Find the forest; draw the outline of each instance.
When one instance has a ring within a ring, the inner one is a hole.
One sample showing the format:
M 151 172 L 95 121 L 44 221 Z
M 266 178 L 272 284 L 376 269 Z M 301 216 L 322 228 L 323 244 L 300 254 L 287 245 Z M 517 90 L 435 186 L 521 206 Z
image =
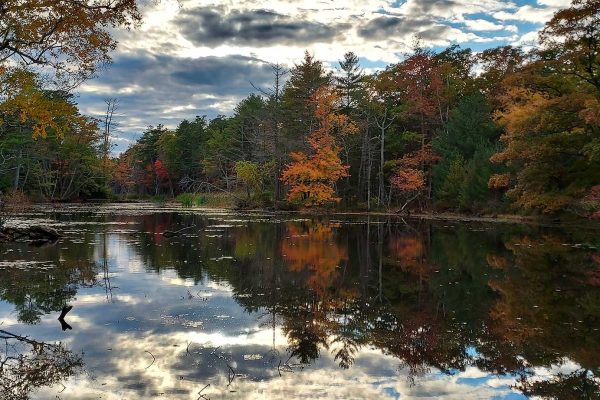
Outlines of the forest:
M 93 76 L 96 65 L 111 61 L 109 54 L 115 44 L 105 27 L 134 27 L 141 18 L 134 1 L 121 1 L 114 9 L 82 9 L 71 25 L 47 26 L 17 9 L 0 9 L 2 15 L 49 29 L 48 36 L 80 32 L 83 39 L 57 48 L 40 45 L 36 38 L 29 38 L 29 45 L 14 45 L 9 34 L 0 45 L 0 189 L 5 203 L 31 201 L 59 202 L 89 200 L 176 199 L 185 205 L 217 204 L 241 208 L 304 209 L 411 212 L 454 212 L 479 215 L 512 214 L 540 215 L 565 213 L 600 218 L 600 0 L 575 0 L 570 7 L 556 13 L 540 32 L 537 48 L 504 46 L 477 52 L 454 45 L 438 52 L 417 44 L 402 60 L 374 73 L 364 73 L 359 56 L 349 51 L 333 71 L 309 52 L 291 68 L 273 63 L 271 87 L 259 87 L 236 105 L 231 115 L 207 119 L 204 115 L 181 121 L 177 127 L 149 126 L 127 150 L 116 157 L 112 152 L 114 99 L 107 100 L 105 119 L 96 119 L 80 114 L 73 91 L 78 83 Z M 31 67 L 41 65 L 56 72 L 52 85 L 45 74 Z M 85 41 L 94 50 L 82 51 Z M 74 10 L 60 10 L 68 16 Z M 10 62 L 18 56 L 23 62 Z

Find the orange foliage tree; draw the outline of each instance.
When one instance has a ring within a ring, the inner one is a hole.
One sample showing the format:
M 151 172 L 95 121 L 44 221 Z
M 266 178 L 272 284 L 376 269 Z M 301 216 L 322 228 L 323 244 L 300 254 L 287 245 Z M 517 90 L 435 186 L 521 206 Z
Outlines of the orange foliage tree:
M 585 113 L 590 104 L 598 102 L 589 92 L 585 93 L 579 83 L 559 75 L 544 79 L 534 76 L 528 71 L 524 71 L 515 80 L 502 98 L 506 108 L 496 114 L 498 122 L 506 128 L 501 140 L 506 147 L 491 157 L 492 162 L 503 163 L 514 169 L 514 178 L 506 174 L 492 176 L 489 183 L 492 188 L 508 188 L 507 195 L 516 201 L 518 205 L 528 209 L 536 209 L 546 213 L 550 213 L 579 206 L 580 199 L 598 182 L 600 167 L 593 154 L 586 152 L 590 144 L 598 140 L 598 125 L 586 122 Z M 534 87 L 542 84 L 556 84 L 561 86 L 561 96 L 541 91 Z
M 331 86 L 321 86 L 312 97 L 310 101 L 314 103 L 315 115 L 317 126 L 308 137 L 308 143 L 312 149 L 312 154 L 308 155 L 303 152 L 294 152 L 289 155 L 293 161 L 284 168 L 281 180 L 290 187 L 287 197 L 288 201 L 301 203 L 307 207 L 339 202 L 340 198 L 335 195 L 335 183 L 341 178 L 348 176 L 348 166 L 342 164 L 340 157 L 340 147 L 336 142 L 336 138 L 344 135 L 357 133 L 357 128 L 346 115 L 339 113 L 336 109 L 340 102 L 340 95 Z
M 491 187 L 508 186 L 507 195 L 523 208 L 534 209 L 547 213 L 570 210 L 593 214 L 596 210 L 582 208 L 581 200 L 592 188 L 600 183 L 600 117 L 600 59 L 599 0 L 575 0 L 569 8 L 559 11 L 547 24 L 540 34 L 541 47 L 532 53 L 533 61 L 504 79 L 505 93 L 500 98 L 502 106 L 496 115 L 498 122 L 505 127 L 505 134 L 500 138 L 505 146 L 501 151 L 492 156 L 491 161 L 508 165 L 514 172 L 514 177 L 493 176 L 489 183 Z
M 398 168 L 394 174 L 390 179 L 391 188 L 399 192 L 403 202 L 400 211 L 404 210 L 410 203 L 422 194 L 426 186 L 426 178 L 424 168 L 436 162 L 440 158 L 432 150 L 430 145 L 424 145 L 421 149 L 405 155 L 397 161 Z

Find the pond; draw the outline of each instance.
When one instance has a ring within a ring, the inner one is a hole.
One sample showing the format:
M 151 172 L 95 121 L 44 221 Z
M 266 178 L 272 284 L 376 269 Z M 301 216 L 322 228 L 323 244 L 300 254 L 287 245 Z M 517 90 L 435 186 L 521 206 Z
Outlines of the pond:
M 406 220 L 397 217 L 351 216 L 305 217 L 299 215 L 180 209 L 147 205 L 120 205 L 39 207 L 11 222 L 17 224 L 42 223 L 60 230 L 64 236 L 54 245 L 0 244 L 0 399 L 151 399 L 409 399 L 414 398 L 451 399 L 600 398 L 600 238 L 599 231 L 525 225 Z M 62 321 L 56 320 L 65 306 L 73 306 Z M 164 230 L 179 231 L 175 236 L 165 237 Z

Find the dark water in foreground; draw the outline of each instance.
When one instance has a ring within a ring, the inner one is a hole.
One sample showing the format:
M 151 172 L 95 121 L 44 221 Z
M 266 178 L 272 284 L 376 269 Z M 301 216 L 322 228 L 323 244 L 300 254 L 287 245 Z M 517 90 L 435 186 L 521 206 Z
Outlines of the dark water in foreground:
M 17 222 L 36 220 L 52 225 L 66 234 L 56 245 L 36 248 L 21 244 L 0 244 L 0 399 L 268 399 L 377 399 L 444 398 L 449 399 L 600 398 L 600 232 L 512 225 L 409 221 L 394 218 L 340 217 L 305 219 L 294 216 L 158 209 L 153 207 L 116 205 L 93 208 L 72 207 L 34 212 Z M 65 303 L 74 307 L 64 320 L 73 328 L 63 332 L 57 318 Z M 179 237 L 167 238 L 160 234 L 166 229 L 175 230 L 191 225 Z

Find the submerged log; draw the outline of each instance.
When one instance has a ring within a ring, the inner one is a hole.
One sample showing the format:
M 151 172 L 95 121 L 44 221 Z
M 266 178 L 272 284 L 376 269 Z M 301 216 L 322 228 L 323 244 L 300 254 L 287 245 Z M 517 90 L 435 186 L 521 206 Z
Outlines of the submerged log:
M 30 239 L 38 240 L 40 239 L 57 240 L 61 236 L 58 231 L 53 228 L 45 226 L 40 226 L 36 225 L 29 228 L 28 234 Z
M 54 242 L 60 238 L 61 234 L 56 229 L 46 226 L 35 225 L 27 228 L 7 227 L 0 229 L 0 242 L 26 242 L 35 245 L 39 245 Z

